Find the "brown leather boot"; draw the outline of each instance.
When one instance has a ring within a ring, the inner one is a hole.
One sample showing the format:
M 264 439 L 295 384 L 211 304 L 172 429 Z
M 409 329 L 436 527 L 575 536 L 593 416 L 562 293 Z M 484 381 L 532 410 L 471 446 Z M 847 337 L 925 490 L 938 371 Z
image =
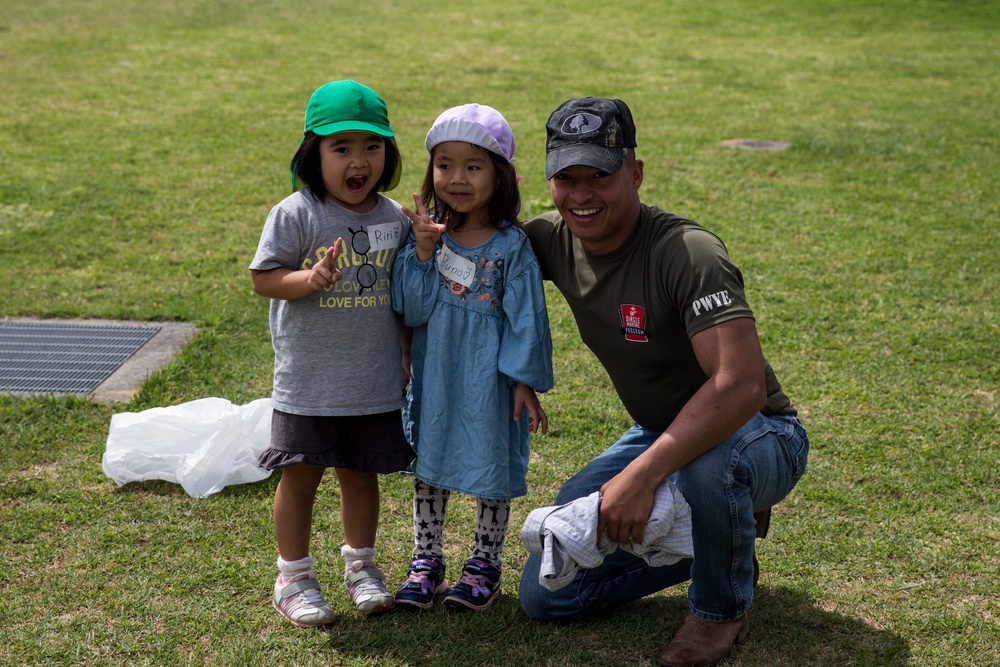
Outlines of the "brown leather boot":
M 745 639 L 749 630 L 749 618 L 747 613 L 733 621 L 717 623 L 704 621 L 689 613 L 669 644 L 658 656 L 657 664 L 663 667 L 711 667 L 730 655 L 733 647 Z
M 756 537 L 760 539 L 766 538 L 768 533 L 771 516 L 771 508 L 767 508 L 767 509 L 754 513 Z
M 756 538 L 763 539 L 767 537 L 771 516 L 771 507 L 754 514 L 756 533 Z M 760 567 L 756 554 L 753 555 L 753 567 L 754 571 L 753 578 L 753 584 L 756 588 L 760 575 Z

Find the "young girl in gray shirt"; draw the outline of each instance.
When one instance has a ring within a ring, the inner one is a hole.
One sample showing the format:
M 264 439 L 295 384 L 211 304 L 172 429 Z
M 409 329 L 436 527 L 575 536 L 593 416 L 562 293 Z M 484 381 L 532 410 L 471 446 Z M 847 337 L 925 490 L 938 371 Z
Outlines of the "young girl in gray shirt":
M 275 356 L 270 447 L 261 454 L 259 466 L 282 471 L 272 508 L 278 549 L 278 576 L 274 586 L 274 607 L 295 626 L 312 627 L 329 624 L 336 616 L 322 596 L 309 547 L 313 505 L 325 469 L 333 467 L 340 485 L 346 586 L 356 610 L 368 616 L 390 610 L 395 600 L 385 587 L 383 573 L 374 565 L 379 506 L 378 474 L 404 470 L 415 456 L 402 431 L 404 372 L 398 320 L 391 307 L 390 274 L 396 253 L 408 235 L 410 223 L 398 204 L 378 193 L 397 186 L 402 165 L 384 102 L 372 89 L 353 81 L 333 81 L 315 90 L 306 109 L 304 138 L 291 164 L 293 191 L 300 180 L 305 186 L 276 205 L 268 216 L 251 269 L 254 292 L 271 299 L 269 322 Z

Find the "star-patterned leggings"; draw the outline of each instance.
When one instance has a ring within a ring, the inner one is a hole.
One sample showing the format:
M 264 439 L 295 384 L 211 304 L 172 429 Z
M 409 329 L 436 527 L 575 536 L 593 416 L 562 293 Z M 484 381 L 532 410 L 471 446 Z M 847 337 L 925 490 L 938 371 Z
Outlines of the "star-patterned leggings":
M 443 530 L 451 491 L 430 486 L 414 478 L 414 541 L 413 557 L 431 556 L 443 560 Z M 510 500 L 476 498 L 477 510 L 477 524 L 475 536 L 475 544 L 472 557 L 486 560 L 496 567 L 500 567 L 503 547 L 508 526 L 510 510 Z

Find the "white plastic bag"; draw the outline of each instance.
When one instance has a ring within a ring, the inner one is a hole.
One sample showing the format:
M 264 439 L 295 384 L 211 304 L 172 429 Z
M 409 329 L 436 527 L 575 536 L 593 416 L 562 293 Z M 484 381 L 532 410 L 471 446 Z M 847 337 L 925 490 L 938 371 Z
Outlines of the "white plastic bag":
M 134 481 L 161 480 L 179 483 L 190 496 L 200 498 L 216 493 L 228 485 L 261 481 L 271 473 L 256 466 L 259 454 L 269 446 L 271 410 L 270 399 L 258 399 L 240 407 L 222 398 L 206 398 L 174 406 L 113 415 L 102 465 L 104 473 L 120 486 Z

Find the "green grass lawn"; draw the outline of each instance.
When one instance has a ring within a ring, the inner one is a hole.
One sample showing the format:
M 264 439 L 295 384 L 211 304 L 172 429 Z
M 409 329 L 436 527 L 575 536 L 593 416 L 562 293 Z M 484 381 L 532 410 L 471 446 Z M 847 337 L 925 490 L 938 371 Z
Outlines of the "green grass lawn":
M 152 376 L 130 403 L 109 405 L 73 398 L 0 399 L 0 665 L 650 665 L 686 612 L 684 589 L 667 591 L 586 623 L 556 628 L 527 620 L 516 603 L 517 581 L 526 554 L 516 535 L 528 510 L 549 503 L 562 482 L 630 425 L 604 373 L 581 344 L 565 303 L 549 290 L 558 385 L 543 398 L 552 429 L 535 441 L 527 498 L 515 502 L 501 604 L 487 615 L 430 613 L 361 619 L 339 590 L 339 501 L 335 481 L 324 482 L 315 517 L 314 554 L 341 621 L 329 632 L 301 631 L 282 621 L 268 604 L 276 553 L 269 516 L 276 477 L 196 501 L 163 481 L 115 487 L 100 467 L 111 415 L 217 395 L 241 404 L 269 394 L 273 359 L 267 328 L 267 301 L 252 294 L 247 268 L 268 210 L 288 192 L 287 165 L 298 143 L 305 104 L 314 87 L 334 78 L 356 78 L 385 97 L 404 159 L 403 182 L 391 196 L 405 204 L 423 177 L 423 136 L 438 112 L 474 100 L 500 109 L 516 131 L 525 216 L 551 207 L 543 175 L 545 119 L 562 100 L 583 95 L 621 97 L 633 109 L 646 176 L 642 199 L 698 221 L 721 236 L 745 275 L 765 350 L 811 433 L 810 470 L 792 495 L 776 508 L 770 537 L 758 544 L 763 571 L 753 614 L 751 639 L 727 665 L 983 666 L 1000 664 L 1000 312 L 1000 122 L 1000 6 L 973 0 L 639 2 L 418 3 L 411 0 L 301 3 L 207 1 L 3 0 L 0 15 L 0 315 L 191 321 L 201 332 L 173 364 Z M 394 586 L 403 579 L 410 550 L 409 481 L 385 477 L 380 560 Z M 446 541 L 452 564 L 460 563 L 471 543 L 472 504 L 454 501 Z M 732 137 L 789 142 L 785 151 L 750 151 L 719 146 Z

